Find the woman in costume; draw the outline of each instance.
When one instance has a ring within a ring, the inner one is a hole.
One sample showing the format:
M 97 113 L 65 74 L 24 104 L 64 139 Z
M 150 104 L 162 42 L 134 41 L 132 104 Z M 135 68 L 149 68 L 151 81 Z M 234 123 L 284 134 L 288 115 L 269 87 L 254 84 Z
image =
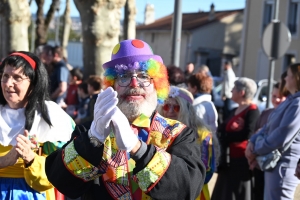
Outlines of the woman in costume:
M 54 189 L 52 185 L 48 180 L 45 173 L 45 157 L 70 139 L 74 126 L 74 122 L 56 103 L 49 101 L 48 85 L 47 72 L 40 60 L 34 54 L 27 52 L 14 52 L 4 59 L 0 66 L 1 89 L 0 98 L 0 193 L 0 199 L 11 200 L 19 199 L 26 200 L 30 200 L 55 199 Z
M 217 200 L 223 199 L 230 200 L 240 199 L 247 200 L 252 200 L 252 184 L 251 180 L 252 174 L 245 156 L 245 151 L 249 137 L 254 131 L 256 122 L 259 116 L 259 111 L 257 105 L 252 102 L 252 100 L 257 89 L 256 83 L 251 79 L 243 77 L 235 81 L 232 91 L 232 95 L 231 99 L 238 104 L 238 107 L 232 110 L 228 118 L 218 127 L 218 131 L 220 144 L 223 151 L 222 159 L 218 168 L 218 175 L 215 187 L 211 198 Z M 229 159 L 227 157 L 227 151 L 229 148 Z
M 165 101 L 164 105 L 158 108 L 159 111 L 164 117 L 172 119 L 177 120 L 185 124 L 189 127 L 193 129 L 195 133 L 198 133 L 197 137 L 197 141 L 201 146 L 201 158 L 206 168 L 206 176 L 203 188 L 198 198 L 196 199 L 203 200 L 209 200 L 210 196 L 208 188 L 208 184 L 216 168 L 219 156 L 219 145 L 218 140 L 215 135 L 209 130 L 208 125 L 205 125 L 203 121 L 198 117 L 194 108 L 193 107 L 193 96 L 190 92 L 185 89 L 174 86 L 171 86 L 169 96 Z
M 251 137 L 246 150 L 246 155 L 251 166 L 255 166 L 257 155 L 266 155 L 277 149 L 281 152 L 284 146 L 290 142 L 300 128 L 300 82 L 300 63 L 296 63 L 289 66 L 287 70 L 287 75 L 285 78 L 286 83 L 285 87 L 291 94 L 281 103 L 278 106 L 270 115 L 266 124 L 261 128 L 259 132 L 255 134 Z M 294 199 L 294 195 L 296 188 L 300 182 L 295 175 L 295 168 L 296 168 L 300 153 L 300 134 L 293 139 L 293 141 L 289 147 L 281 156 L 274 169 L 270 170 L 264 172 L 265 185 L 264 186 L 264 199 L 281 200 Z

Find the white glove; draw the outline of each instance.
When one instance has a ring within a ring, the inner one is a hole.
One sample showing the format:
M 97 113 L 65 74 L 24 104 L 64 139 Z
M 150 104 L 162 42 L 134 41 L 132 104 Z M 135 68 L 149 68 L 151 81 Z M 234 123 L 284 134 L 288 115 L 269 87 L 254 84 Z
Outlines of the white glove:
M 94 119 L 92 123 L 90 128 L 91 134 L 102 142 L 104 142 L 106 138 L 109 134 L 110 133 L 110 129 L 109 125 L 111 121 L 112 116 L 115 114 L 116 110 L 116 106 L 118 102 L 117 96 L 117 92 L 115 91 L 110 87 L 108 87 L 108 88 L 99 94 L 98 95 L 96 102 L 94 106 Z
M 139 141 L 138 137 L 136 136 L 131 128 L 128 120 L 125 115 L 121 112 L 119 108 L 116 108 L 116 111 L 113 116 L 112 119 L 117 145 L 120 150 L 125 150 L 128 152 L 130 152 L 136 145 Z

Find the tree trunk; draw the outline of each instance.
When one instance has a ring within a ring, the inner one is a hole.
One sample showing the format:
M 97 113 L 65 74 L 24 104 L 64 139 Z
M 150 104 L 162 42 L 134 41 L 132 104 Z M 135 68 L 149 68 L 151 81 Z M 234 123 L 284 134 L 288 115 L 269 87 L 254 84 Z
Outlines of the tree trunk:
M 0 41 L 1 45 L 1 57 L 5 57 L 11 51 L 29 51 L 28 28 L 30 24 L 31 14 L 28 2 L 28 0 L 2 0 L 0 4 L 1 24 L 1 37 Z
M 43 8 L 45 0 L 36 0 L 37 8 L 37 12 L 36 17 L 37 15 L 36 24 L 36 29 L 35 48 L 36 48 L 41 45 L 43 45 L 47 43 L 47 34 L 49 25 L 54 16 L 55 12 L 55 7 L 57 3 L 60 0 L 52 0 L 52 4 L 51 4 L 47 13 L 46 17 L 44 17 Z
M 7 47 L 8 47 L 9 38 L 8 23 L 6 12 L 8 9 L 8 5 L 6 0 L 1 0 L 0 3 L 0 57 L 1 61 L 6 55 L 7 57 L 8 51 L 9 51 Z
M 94 74 L 102 76 L 103 72 L 102 64 L 110 60 L 112 51 L 114 46 L 119 42 L 120 26 L 121 11 L 119 10 L 125 5 L 125 0 L 91 0 L 87 1 L 79 0 L 74 0 L 76 6 L 79 11 L 81 19 L 82 25 L 83 47 L 84 76 L 87 77 L 90 75 Z
M 44 29 L 45 23 L 43 10 L 44 0 L 36 0 L 37 7 L 36 22 L 36 31 L 35 44 L 35 48 L 36 48 L 40 45 L 46 44 L 47 33 L 46 33 Z
M 66 58 L 68 58 L 67 51 L 67 47 L 70 33 L 72 20 L 71 21 L 70 12 L 70 0 L 66 0 L 66 6 L 63 18 L 63 31 L 61 40 L 61 44 L 63 51 L 63 56 Z
M 137 11 L 136 10 L 136 5 L 135 0 L 127 0 L 125 5 L 124 16 L 124 22 L 123 26 L 124 34 L 124 38 L 125 40 L 130 39 L 135 39 L 136 35 L 136 23 L 135 19 Z

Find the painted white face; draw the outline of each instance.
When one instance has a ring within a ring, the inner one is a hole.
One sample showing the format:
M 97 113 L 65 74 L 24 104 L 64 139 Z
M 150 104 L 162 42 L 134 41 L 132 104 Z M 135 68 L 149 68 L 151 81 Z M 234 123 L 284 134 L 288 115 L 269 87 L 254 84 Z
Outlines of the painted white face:
M 122 112 L 126 115 L 129 121 L 131 122 L 138 117 L 142 113 L 146 115 L 147 116 L 151 116 L 151 115 L 156 108 L 157 104 L 157 94 L 155 89 L 153 83 L 150 83 L 150 85 L 146 87 L 142 87 L 139 82 L 138 82 L 136 77 L 136 73 L 133 73 L 132 76 L 130 84 L 128 86 L 124 87 L 119 86 L 118 81 L 117 79 L 115 82 L 114 87 L 118 94 L 118 97 L 119 101 L 118 106 Z
M 23 70 L 22 68 L 18 68 L 18 69 L 12 66 L 8 65 L 5 65 L 3 73 L 1 77 L 1 84 L 2 92 L 9 106 L 10 107 L 16 109 L 25 107 L 27 103 L 27 94 L 30 84 L 30 79 L 24 75 Z

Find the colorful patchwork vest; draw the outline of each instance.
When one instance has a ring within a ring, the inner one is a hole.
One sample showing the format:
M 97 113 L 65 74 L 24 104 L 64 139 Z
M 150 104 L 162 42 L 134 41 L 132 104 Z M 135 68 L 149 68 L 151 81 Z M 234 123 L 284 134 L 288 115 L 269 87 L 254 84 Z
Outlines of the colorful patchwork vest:
M 72 142 L 65 148 L 64 157 L 65 166 L 76 176 L 86 181 L 94 180 L 96 178 L 101 177 L 110 195 L 115 199 L 131 200 L 136 199 L 142 200 L 147 199 L 152 199 L 146 193 L 152 189 L 164 174 L 168 167 L 171 161 L 171 155 L 166 152 L 167 149 L 186 126 L 178 121 L 165 118 L 156 113 L 152 119 L 151 126 L 150 123 L 150 119 L 142 116 L 133 122 L 134 126 L 138 126 L 138 137 L 147 144 L 153 144 L 157 150 L 153 157 L 144 169 L 133 175 L 133 170 L 135 166 L 135 162 L 126 151 L 118 150 L 114 134 L 113 133 L 105 140 L 102 160 L 99 166 L 96 167 L 89 163 L 77 153 Z

